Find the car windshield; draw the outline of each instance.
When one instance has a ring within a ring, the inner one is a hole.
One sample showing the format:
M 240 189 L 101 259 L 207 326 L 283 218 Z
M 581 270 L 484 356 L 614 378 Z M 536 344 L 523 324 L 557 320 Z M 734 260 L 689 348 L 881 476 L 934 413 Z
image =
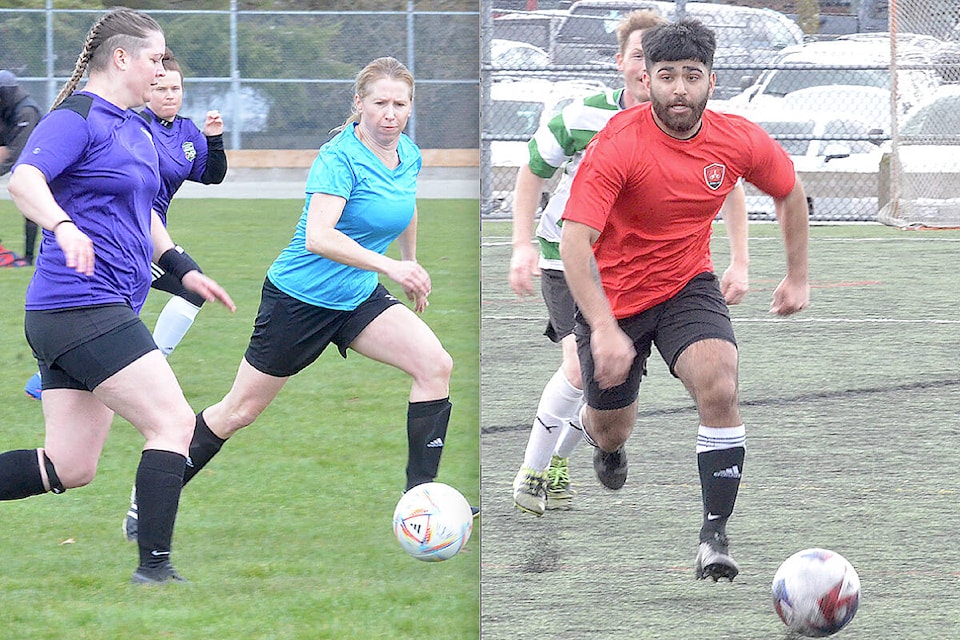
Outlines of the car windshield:
M 534 101 L 502 100 L 493 100 L 491 107 L 491 117 L 485 120 L 485 125 L 491 129 L 490 133 L 495 136 L 504 136 L 522 138 L 530 138 L 537 130 L 544 107 L 543 103 Z
M 812 87 L 828 85 L 846 85 L 865 86 L 881 88 L 890 88 L 890 76 L 888 71 L 879 69 L 812 69 L 781 69 L 772 71 L 769 81 L 763 90 L 763 94 L 781 97 L 791 92 Z
M 781 144 L 788 154 L 796 156 L 802 156 L 806 154 L 813 136 L 815 124 L 813 120 L 802 120 L 800 121 L 757 121 L 762 128 Z
M 900 132 L 903 137 L 913 136 L 922 137 L 950 138 L 951 144 L 960 144 L 960 94 L 953 96 L 947 96 L 918 109 L 903 125 Z
M 711 27 L 716 34 L 718 48 L 781 49 L 786 46 L 797 44 L 797 38 L 786 26 L 771 16 L 763 15 L 726 15 L 720 11 L 708 10 L 687 11 L 691 17 L 695 17 Z M 641 5 L 636 5 L 621 10 L 601 7 L 581 7 L 577 13 L 572 14 L 563 22 L 557 35 L 557 41 L 616 46 L 615 32 L 621 16 Z M 666 17 L 673 20 L 675 12 L 671 10 Z
M 855 120 L 833 118 L 822 123 L 822 133 L 817 133 L 817 121 L 813 119 L 783 120 L 758 120 L 758 124 L 783 146 L 787 153 L 793 156 L 807 155 L 812 141 L 818 140 L 823 142 L 837 140 L 842 140 L 851 153 L 870 153 L 877 148 L 868 140 L 860 139 L 868 136 L 869 130 L 867 126 Z M 821 155 L 825 145 L 820 145 Z

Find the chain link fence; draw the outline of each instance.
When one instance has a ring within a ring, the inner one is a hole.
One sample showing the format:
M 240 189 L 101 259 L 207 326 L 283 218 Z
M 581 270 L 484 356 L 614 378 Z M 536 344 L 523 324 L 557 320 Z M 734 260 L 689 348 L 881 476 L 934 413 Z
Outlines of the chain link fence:
M 687 14 L 715 29 L 718 45 L 714 66 L 718 83 L 708 108 L 740 114 L 759 123 L 790 152 L 808 194 L 812 221 L 876 221 L 880 210 L 903 194 L 897 181 L 905 174 L 889 168 L 896 153 L 897 131 L 934 96 L 960 89 L 960 7 L 955 0 L 909 0 L 889 3 L 897 11 L 909 6 L 910 25 L 890 32 L 859 32 L 856 8 L 813 21 L 851 32 L 805 34 L 794 16 L 736 1 L 723 3 L 604 0 L 580 0 L 555 9 L 518 10 L 494 1 L 482 3 L 483 112 L 481 141 L 482 205 L 485 216 L 510 216 L 515 170 L 527 160 L 526 143 L 537 128 L 571 102 L 609 87 L 624 86 L 615 64 L 616 48 L 615 28 L 622 16 L 638 8 L 654 8 L 670 21 Z M 952 143 L 955 159 L 960 148 L 954 126 L 934 127 L 945 115 L 926 119 L 925 140 L 939 147 Z M 751 218 L 774 220 L 773 200 L 748 185 L 748 208 Z M 929 194 L 942 198 L 946 182 L 958 188 L 958 171 L 929 173 Z M 954 122 L 960 110 L 958 101 L 952 108 Z M 837 3 L 823 0 L 818 5 Z
M 412 1 L 380 4 L 379 10 L 293 11 L 241 11 L 235 1 L 222 10 L 169 10 L 140 6 L 164 27 L 166 41 L 185 70 L 184 115 L 202 123 L 206 110 L 217 109 L 223 114 L 227 149 L 316 149 L 331 136 L 329 132 L 349 116 L 353 98 L 352 83 L 357 72 L 373 58 L 389 55 L 402 61 L 416 77 L 416 101 L 406 133 L 423 149 L 476 149 L 479 145 L 478 3 L 474 0 Z M 23 87 L 44 107 L 48 107 L 73 69 L 87 31 L 104 10 L 54 9 L 49 0 L 45 9 L 0 9 L 0 66 L 17 74 Z

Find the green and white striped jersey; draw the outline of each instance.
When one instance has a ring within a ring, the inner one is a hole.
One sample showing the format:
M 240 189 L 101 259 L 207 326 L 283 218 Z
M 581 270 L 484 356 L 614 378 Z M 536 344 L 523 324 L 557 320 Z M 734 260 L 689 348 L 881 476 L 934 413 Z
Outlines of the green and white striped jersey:
M 622 110 L 621 99 L 624 89 L 615 90 L 608 89 L 602 93 L 591 95 L 567 105 L 556 115 L 538 129 L 528 144 L 530 157 L 529 167 L 535 175 L 548 179 L 562 168 L 563 173 L 546 206 L 543 211 L 536 231 L 541 251 L 540 268 L 562 270 L 562 263 L 559 252 L 560 230 L 558 224 L 569 196 L 571 184 L 584 150 L 592 139 L 616 113 Z

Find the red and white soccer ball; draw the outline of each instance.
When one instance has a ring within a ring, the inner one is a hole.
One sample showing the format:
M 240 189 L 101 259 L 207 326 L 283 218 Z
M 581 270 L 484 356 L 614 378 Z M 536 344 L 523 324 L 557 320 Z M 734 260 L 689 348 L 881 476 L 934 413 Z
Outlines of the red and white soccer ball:
M 824 637 L 832 635 L 843 628 L 853 619 L 858 607 L 861 589 L 859 577 L 853 566 L 841 554 L 821 548 L 810 548 L 795 553 L 782 563 L 774 576 L 772 588 L 774 607 L 780 618 L 791 631 L 807 637 Z
M 396 506 L 393 518 L 394 533 L 401 547 L 414 558 L 428 562 L 436 562 L 446 560 L 457 554 L 466 544 L 472 532 L 473 517 L 470 505 L 461 493 L 452 487 L 443 483 L 431 482 L 416 486 L 405 492 Z

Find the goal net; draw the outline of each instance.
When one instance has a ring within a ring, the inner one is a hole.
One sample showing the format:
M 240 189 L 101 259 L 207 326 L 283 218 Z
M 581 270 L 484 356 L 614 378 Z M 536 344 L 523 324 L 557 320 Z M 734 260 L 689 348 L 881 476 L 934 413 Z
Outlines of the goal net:
M 890 150 L 883 158 L 880 174 L 881 208 L 877 219 L 886 224 L 904 228 L 918 227 L 947 228 L 960 227 L 960 4 L 955 0 L 889 0 L 889 30 L 891 35 L 892 121 Z M 901 85 L 907 75 L 916 72 L 934 74 L 938 86 L 913 105 L 906 102 L 907 91 Z

